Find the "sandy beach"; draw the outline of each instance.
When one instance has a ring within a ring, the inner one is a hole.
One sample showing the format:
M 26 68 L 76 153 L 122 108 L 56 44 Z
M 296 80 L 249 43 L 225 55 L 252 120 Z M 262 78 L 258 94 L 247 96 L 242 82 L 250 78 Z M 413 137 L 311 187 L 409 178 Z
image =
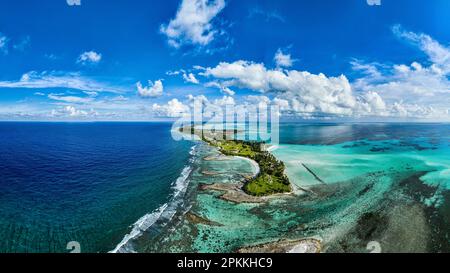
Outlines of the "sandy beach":
M 254 170 L 254 174 L 253 174 L 252 178 L 254 178 L 258 176 L 260 172 L 260 168 L 258 163 L 255 161 L 249 158 L 239 156 L 235 156 L 233 157 L 248 161 L 252 165 Z

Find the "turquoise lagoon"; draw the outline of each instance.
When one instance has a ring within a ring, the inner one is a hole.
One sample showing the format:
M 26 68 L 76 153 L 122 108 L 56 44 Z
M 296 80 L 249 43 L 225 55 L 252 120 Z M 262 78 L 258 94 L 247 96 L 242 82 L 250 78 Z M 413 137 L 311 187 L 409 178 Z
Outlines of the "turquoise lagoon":
M 68 252 L 67 243 L 74 240 L 80 243 L 82 252 L 232 252 L 242 247 L 278 241 L 282 239 L 297 239 L 313 237 L 322 240 L 324 252 L 368 252 L 367 245 L 373 241 L 378 242 L 383 252 L 450 252 L 450 124 L 324 124 L 280 123 L 280 143 L 271 147 L 272 153 L 286 164 L 286 172 L 295 187 L 295 194 L 273 198 L 270 202 L 257 204 L 237 204 L 221 199 L 221 192 L 200 190 L 201 184 L 222 183 L 234 184 L 255 172 L 255 168 L 248 160 L 222 156 L 213 148 L 196 141 L 176 141 L 171 137 L 171 123 L 0 123 L 0 130 L 0 204 L 0 252 Z
M 235 183 L 255 170 L 249 162 L 241 159 L 221 156 L 215 149 L 197 141 L 192 162 L 192 167 L 185 199 L 176 212 L 170 214 L 170 220 L 160 219 L 139 237 L 128 242 L 132 251 L 153 252 L 232 252 L 242 247 L 272 242 L 284 239 L 297 239 L 313 237 L 322 240 L 324 252 L 369 252 L 367 247 L 370 242 L 378 242 L 383 252 L 450 252 L 449 231 L 450 227 L 450 125 L 442 124 L 318 124 L 283 123 L 280 127 L 281 143 L 271 152 L 286 164 L 286 171 L 295 188 L 295 194 L 275 198 L 269 202 L 261 204 L 233 203 L 220 198 L 221 192 L 199 190 L 199 185 L 215 183 Z M 194 222 L 186 217 L 188 211 L 210 222 Z

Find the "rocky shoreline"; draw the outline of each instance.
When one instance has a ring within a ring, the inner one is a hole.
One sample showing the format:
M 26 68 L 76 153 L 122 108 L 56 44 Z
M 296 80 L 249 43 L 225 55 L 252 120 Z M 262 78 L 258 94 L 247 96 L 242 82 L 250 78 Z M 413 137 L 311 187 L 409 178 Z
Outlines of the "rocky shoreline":
M 286 193 L 273 194 L 269 196 L 255 196 L 249 195 L 242 190 L 244 184 L 241 182 L 237 183 L 225 183 L 203 184 L 199 184 L 199 190 L 202 191 L 210 191 L 208 190 L 224 192 L 218 197 L 226 201 L 232 202 L 237 204 L 244 203 L 264 203 L 277 198 L 289 196 L 293 196 L 294 192 Z
M 243 185 L 242 183 L 224 184 L 226 183 L 216 183 L 212 184 L 199 184 L 199 191 L 206 191 L 210 190 L 224 192 L 220 196 L 221 199 L 231 202 L 236 203 L 262 203 L 267 201 L 264 198 L 260 197 L 251 196 L 247 194 L 241 189 Z

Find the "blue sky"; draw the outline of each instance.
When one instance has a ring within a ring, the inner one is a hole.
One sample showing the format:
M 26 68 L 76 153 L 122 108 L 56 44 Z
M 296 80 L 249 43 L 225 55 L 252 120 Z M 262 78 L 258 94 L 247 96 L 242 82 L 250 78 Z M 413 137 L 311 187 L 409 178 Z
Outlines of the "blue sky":
M 148 120 L 176 118 L 190 111 L 195 99 L 212 106 L 269 104 L 279 106 L 282 117 L 298 119 L 404 120 L 449 121 L 450 76 L 450 2 L 445 0 L 422 1 L 406 0 L 381 0 L 379 5 L 369 5 L 366 0 L 333 1 L 189 0 L 158 1 L 50 0 L 42 1 L 0 0 L 0 120 Z

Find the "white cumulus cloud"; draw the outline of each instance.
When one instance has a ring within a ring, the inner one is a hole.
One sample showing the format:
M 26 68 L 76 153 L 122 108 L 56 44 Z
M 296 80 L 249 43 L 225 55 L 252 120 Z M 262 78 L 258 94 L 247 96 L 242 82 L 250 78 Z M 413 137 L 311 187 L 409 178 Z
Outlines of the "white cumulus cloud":
M 287 68 L 292 66 L 294 61 L 291 57 L 291 56 L 292 55 L 283 53 L 281 49 L 280 50 L 279 48 L 274 57 L 274 61 L 275 61 L 277 67 L 287 67 Z
M 305 71 L 300 71 L 294 70 L 284 71 L 268 69 L 262 64 L 245 61 L 240 60 L 232 63 L 223 62 L 215 67 L 206 69 L 204 76 L 211 77 L 221 80 L 221 84 L 225 86 L 234 86 L 264 93 L 274 93 L 284 99 L 289 99 L 297 112 L 313 112 L 340 115 L 348 115 L 352 114 L 356 103 L 356 99 L 352 92 L 351 86 L 347 78 L 343 75 L 336 77 L 328 77 L 323 74 L 316 75 Z
M 186 105 L 181 102 L 177 99 L 173 99 L 166 103 L 162 105 L 154 103 L 152 107 L 152 110 L 155 115 L 159 117 L 164 117 L 175 118 L 180 117 L 190 112 L 190 107 Z
M 51 110 L 50 116 L 57 118 L 80 118 L 91 117 L 91 118 L 97 115 L 98 113 L 93 110 L 92 109 L 88 111 L 75 108 L 74 106 L 69 105 L 61 108 Z
M 231 96 L 235 95 L 235 91 L 231 90 L 229 87 L 225 86 L 220 83 L 215 81 L 211 81 L 204 84 L 205 87 L 212 87 L 217 88 L 223 93 L 227 95 Z
M 393 33 L 398 37 L 418 47 L 428 58 L 428 63 L 424 64 L 414 61 L 409 64 L 376 64 L 372 63 L 366 64 L 360 61 L 352 62 L 354 70 L 358 71 L 363 73 L 363 77 L 359 78 L 352 84 L 355 90 L 361 93 L 365 93 L 364 97 L 368 98 L 375 93 L 386 102 L 387 115 L 395 115 L 403 117 L 429 118 L 433 117 L 439 119 L 448 117 L 450 90 L 450 48 L 441 44 L 428 35 L 421 33 L 416 33 L 404 30 L 398 25 L 393 27 Z M 372 96 L 373 102 L 380 100 Z
M 196 84 L 199 84 L 199 81 L 198 80 L 193 73 L 189 73 L 189 74 L 184 73 L 183 76 L 183 80 L 184 78 L 185 82 Z
M 213 25 L 212 20 L 222 11 L 225 6 L 225 0 L 215 0 L 211 1 L 207 0 L 182 0 L 176 15 L 167 25 L 161 25 L 160 31 L 167 36 L 169 44 L 174 47 L 177 48 L 184 44 L 190 44 L 204 46 L 210 43 L 215 37 L 218 31 Z
M 138 95 L 145 98 L 150 97 L 158 97 L 162 95 L 164 89 L 163 84 L 161 80 L 156 80 L 153 84 L 153 82 L 149 80 L 148 83 L 150 84 L 146 87 L 145 87 L 139 82 L 136 84 Z
M 278 105 L 281 111 L 287 114 L 305 117 L 397 117 L 417 119 L 450 120 L 449 112 L 450 106 L 450 47 L 444 46 L 429 35 L 405 31 L 399 26 L 394 26 L 393 33 L 398 37 L 416 46 L 429 58 L 425 64 L 414 60 L 410 64 L 368 63 L 355 59 L 351 63 L 353 69 L 362 75 L 351 82 L 345 75 L 330 77 L 322 73 L 314 74 L 307 71 L 280 69 L 289 67 L 292 63 L 292 58 L 279 50 L 274 58 L 278 68 L 272 69 L 267 67 L 263 64 L 244 60 L 240 60 L 233 62 L 222 62 L 215 66 L 206 68 L 198 74 L 213 79 L 207 85 L 222 88 L 238 88 L 262 93 L 270 96 L 270 103 Z
M 96 64 L 100 62 L 102 58 L 102 54 L 98 53 L 94 51 L 88 51 L 83 53 L 78 57 L 77 62 L 78 63 L 85 65 L 88 64 Z

